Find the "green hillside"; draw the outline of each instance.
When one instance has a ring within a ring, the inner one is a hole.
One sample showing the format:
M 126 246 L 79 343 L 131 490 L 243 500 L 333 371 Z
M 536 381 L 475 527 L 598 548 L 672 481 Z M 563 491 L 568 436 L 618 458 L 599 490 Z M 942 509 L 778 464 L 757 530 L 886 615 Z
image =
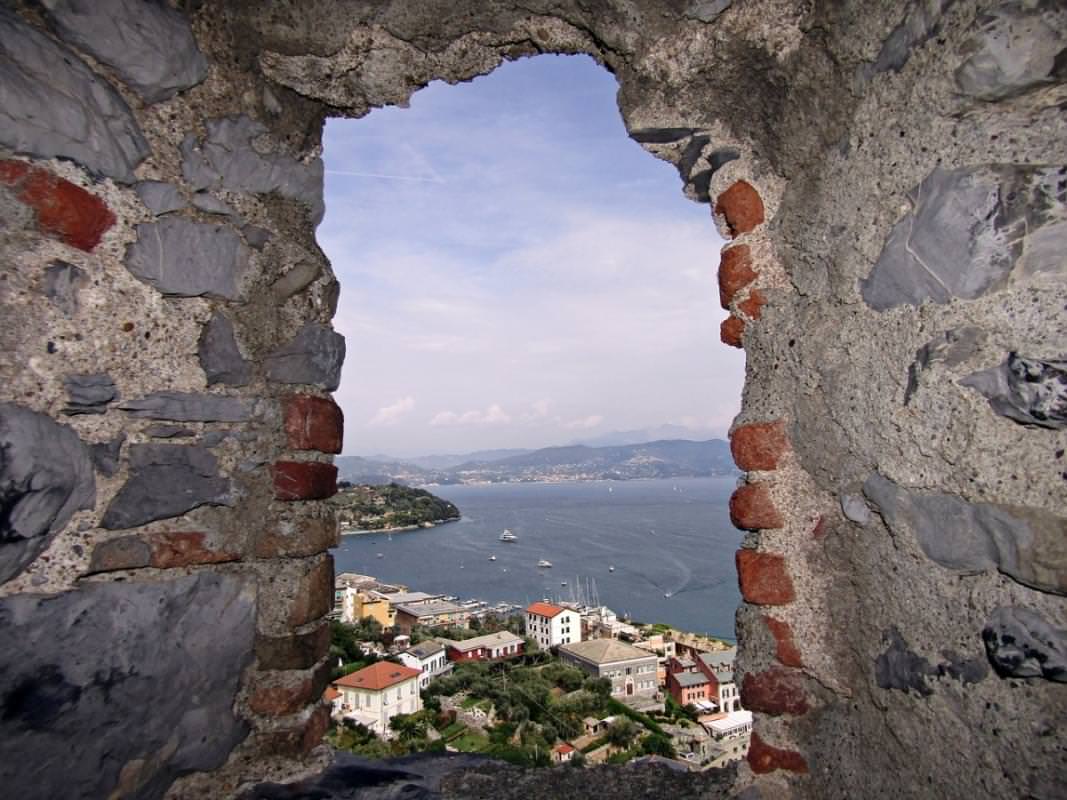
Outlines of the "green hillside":
M 353 528 L 365 530 L 375 530 L 432 524 L 436 522 L 458 519 L 461 514 L 455 505 L 424 490 L 392 483 L 384 485 L 343 485 L 331 502 L 335 505 L 342 528 Z

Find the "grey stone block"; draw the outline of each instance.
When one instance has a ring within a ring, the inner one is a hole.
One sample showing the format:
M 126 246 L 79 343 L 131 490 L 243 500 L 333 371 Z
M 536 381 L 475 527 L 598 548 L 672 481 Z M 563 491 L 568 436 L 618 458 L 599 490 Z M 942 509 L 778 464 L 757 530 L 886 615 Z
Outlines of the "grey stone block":
M 861 80 L 867 81 L 880 73 L 888 71 L 899 72 L 907 62 L 915 48 L 922 45 L 936 34 L 940 27 L 939 23 L 944 11 L 954 4 L 955 0 L 922 0 L 911 4 L 904 18 L 884 42 L 874 62 L 862 68 L 860 72 Z
M 117 473 L 120 465 L 120 458 L 121 448 L 126 439 L 126 433 L 120 433 L 117 437 L 107 442 L 97 443 L 90 445 L 90 454 L 94 467 L 107 477 L 111 477 Z
M 88 277 L 84 270 L 61 260 L 55 260 L 44 270 L 43 285 L 44 294 L 67 316 L 71 317 L 76 313 L 79 307 L 78 293 L 88 282 Z
M 207 135 L 199 145 L 193 135 L 187 136 L 181 146 L 183 175 L 188 183 L 198 190 L 224 188 L 232 191 L 261 193 L 274 192 L 303 203 L 310 209 L 313 223 L 318 225 L 324 213 L 323 188 L 323 162 L 317 158 L 306 164 L 287 155 L 275 153 L 262 154 L 252 147 L 252 140 L 266 133 L 266 127 L 244 115 L 206 121 Z
M 195 431 L 185 428 L 179 426 L 158 424 L 159 425 L 152 425 L 145 429 L 144 433 L 148 436 L 155 438 L 162 438 L 166 439 L 177 438 L 187 438 L 195 435 Z
M 286 299 L 302 291 L 315 280 L 321 274 L 321 266 L 317 263 L 307 260 L 299 262 L 282 276 L 274 281 L 271 288 L 274 295 L 279 301 Z
M 919 387 L 922 374 L 934 364 L 942 363 L 949 367 L 956 367 L 977 353 L 986 336 L 984 331 L 976 327 L 966 326 L 960 328 L 948 330 L 930 340 L 916 351 L 915 360 L 909 368 L 908 379 L 903 403 L 907 406 Z
M 236 212 L 228 204 L 211 194 L 206 192 L 196 192 L 192 198 L 192 204 L 198 209 L 206 213 L 224 216 L 233 216 Z
M 188 204 L 178 188 L 172 184 L 160 181 L 141 181 L 135 185 L 135 191 L 142 202 L 154 215 L 162 215 L 186 208 Z
M 339 385 L 340 376 L 345 354 L 345 338 L 324 324 L 306 323 L 289 343 L 271 353 L 263 360 L 269 380 L 281 383 L 318 385 L 329 391 L 335 391 Z
M 159 221 L 137 225 L 138 240 L 128 247 L 124 264 L 133 275 L 166 295 L 189 296 L 206 296 L 229 300 L 243 300 L 242 280 L 249 266 L 249 252 L 236 232 L 227 226 L 199 223 L 178 217 L 168 217 Z
M 45 547 L 53 535 L 64 528 L 76 511 L 94 508 L 96 499 L 95 477 L 88 449 L 74 431 L 43 414 L 9 403 L 0 403 L 0 584 L 20 573 Z
M 952 651 L 942 651 L 942 656 L 948 660 L 937 665 L 937 671 L 940 676 L 946 676 L 958 680 L 965 685 L 977 683 L 985 679 L 989 673 L 989 665 L 986 659 L 981 657 L 966 658 Z
M 208 70 L 207 62 L 198 48 L 186 16 L 165 3 L 140 0 L 42 0 L 49 21 L 60 38 L 91 55 L 97 60 L 113 68 L 120 78 L 146 102 L 153 103 L 168 99 L 179 91 L 196 85 L 206 78 Z
M 929 696 L 934 692 L 927 683 L 926 678 L 935 675 L 937 671 L 928 660 L 915 653 L 910 649 L 898 630 L 894 627 L 884 631 L 883 640 L 888 643 L 887 649 L 875 659 L 875 681 L 880 688 L 904 691 L 913 690 L 922 696 Z
M 110 376 L 104 372 L 93 374 L 77 374 L 67 375 L 64 379 L 64 385 L 69 397 L 69 404 L 62 412 L 68 415 L 91 414 L 102 414 L 106 412 L 107 405 L 117 399 L 119 395 L 114 383 Z
M 1023 584 L 1047 592 L 1067 595 L 1067 520 L 1041 509 L 984 503 L 970 503 L 954 495 L 907 490 L 875 472 L 864 484 L 864 494 L 877 507 L 889 528 L 898 536 L 908 532 L 915 536 L 924 553 L 942 567 L 965 574 L 975 574 L 994 569 Z
M 852 495 L 840 495 L 840 506 L 845 517 L 851 521 L 861 526 L 866 526 L 870 520 L 870 510 L 862 496 Z
M 228 317 L 220 312 L 216 312 L 203 328 L 199 339 L 198 353 L 201 366 L 207 377 L 208 385 L 223 384 L 237 386 L 246 386 L 250 379 L 250 366 L 242 355 L 237 344 L 232 323 Z
M 1067 11 L 1062 4 L 1051 3 L 1033 4 L 1028 8 L 1016 1 L 1001 4 L 988 13 L 980 15 L 976 29 L 964 46 L 964 51 L 970 55 L 955 72 L 956 86 L 961 93 L 983 100 L 992 101 L 1014 96 L 1041 85 L 1052 83 L 1055 79 L 1056 68 L 1067 47 L 1064 31 L 1067 27 Z
M 646 144 L 667 144 L 682 140 L 692 135 L 697 130 L 693 128 L 645 128 L 629 131 L 630 138 L 639 143 Z
M 104 515 L 101 526 L 107 529 L 132 528 L 155 520 L 172 518 L 204 505 L 233 505 L 230 480 L 218 475 L 217 459 L 205 448 L 193 445 L 147 444 L 134 444 L 129 447 L 130 477 L 113 499 Z
M 247 420 L 251 414 L 249 402 L 240 398 L 194 393 L 165 391 L 151 394 L 143 398 L 122 403 L 119 407 L 137 417 L 153 419 L 186 422 L 237 422 Z
M 242 233 L 248 245 L 254 249 L 261 250 L 268 243 L 272 236 L 272 232 L 267 229 L 249 224 L 241 228 Z
M 860 285 L 863 299 L 877 311 L 905 304 L 919 305 L 926 301 L 945 303 L 954 298 L 973 299 L 1005 285 L 1011 277 L 1064 271 L 1063 251 L 1067 250 L 1067 226 L 1061 222 L 1067 211 L 1067 199 L 1057 185 L 1062 182 L 1065 168 L 1010 165 L 988 165 L 954 170 L 936 169 L 908 195 L 913 209 L 894 226 L 871 273 Z
M 241 673 L 250 661 L 254 642 L 255 594 L 247 579 L 229 575 L 202 573 L 161 581 L 82 584 L 78 590 L 54 595 L 19 595 L 0 599 L 0 652 L 4 653 L 0 694 L 0 774 L 5 796 L 24 798 L 161 798 L 176 778 L 189 772 L 218 768 L 249 730 L 233 711 Z M 160 645 L 162 637 L 181 646 Z
M 996 413 L 1020 423 L 1057 430 L 1067 429 L 1067 357 L 1054 361 L 1023 357 L 1010 352 L 1007 359 L 999 366 L 971 374 L 960 381 L 961 385 L 977 390 L 987 398 L 991 407 Z
M 687 7 L 684 13 L 686 17 L 706 23 L 711 23 L 724 11 L 728 9 L 732 4 L 733 0 L 692 0 Z
M 1021 607 L 1000 607 L 994 611 L 982 632 L 982 636 L 990 662 L 997 673 L 1003 677 L 1035 678 L 1040 677 L 1056 682 L 1067 683 L 1067 630 L 1055 627 L 1033 610 Z
M 44 158 L 61 157 L 76 161 L 93 173 L 127 183 L 135 181 L 133 170 L 151 151 L 126 103 L 108 83 L 96 75 L 74 53 L 25 23 L 9 10 L 0 7 L 0 84 L 3 88 L 3 101 L 0 105 L 0 143 L 14 151 Z

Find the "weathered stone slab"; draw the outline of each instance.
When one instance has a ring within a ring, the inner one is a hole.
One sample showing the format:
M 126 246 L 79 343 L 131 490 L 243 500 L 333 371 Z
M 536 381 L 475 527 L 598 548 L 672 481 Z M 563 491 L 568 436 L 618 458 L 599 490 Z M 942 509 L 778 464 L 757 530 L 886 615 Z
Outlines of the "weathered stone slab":
M 878 74 L 886 71 L 899 72 L 908 61 L 914 49 L 920 46 L 937 34 L 940 28 L 940 21 L 944 11 L 954 4 L 955 0 L 922 0 L 911 4 L 904 18 L 884 42 L 874 62 L 861 69 L 860 78 L 866 82 Z
M 254 637 L 255 594 L 247 580 L 235 576 L 201 573 L 166 581 L 83 584 L 78 590 L 52 596 L 22 595 L 0 599 L 0 649 L 5 655 L 0 696 L 0 776 L 6 796 L 25 798 L 161 798 L 175 779 L 186 773 L 217 768 L 247 733 L 247 726 L 233 712 L 241 672 L 251 660 Z M 180 642 L 181 647 L 161 645 L 161 631 L 169 642 Z
M 909 532 L 915 536 L 925 554 L 943 567 L 965 574 L 975 574 L 994 569 L 1021 583 L 1043 591 L 1067 595 L 1067 519 L 1043 510 L 1028 507 L 968 502 L 954 495 L 907 490 L 875 472 L 864 484 L 864 494 L 879 510 L 886 523 L 897 536 Z
M 72 374 L 64 377 L 64 383 L 69 399 L 68 405 L 62 412 L 68 415 L 91 414 L 102 414 L 106 412 L 107 405 L 117 399 L 119 394 L 111 377 L 106 373 L 97 373 L 93 374 Z
M 120 465 L 121 448 L 126 439 L 126 433 L 121 433 L 116 437 L 109 441 L 90 445 L 90 454 L 94 467 L 105 476 L 110 477 L 117 473 Z
M 936 674 L 937 670 L 924 658 L 912 651 L 896 628 L 890 628 L 883 633 L 883 640 L 889 647 L 875 659 L 875 681 L 880 688 L 903 691 L 913 690 L 922 696 L 929 696 L 934 692 L 927 684 L 926 679 Z
M 247 420 L 251 414 L 249 402 L 240 398 L 194 393 L 166 391 L 154 393 L 143 398 L 122 403 L 119 408 L 141 418 L 186 422 L 237 422 Z
M 205 373 L 209 385 L 220 384 L 243 386 L 250 381 L 250 368 L 240 351 L 236 341 L 233 325 L 229 318 L 221 312 L 216 312 L 203 328 L 199 339 L 198 353 L 201 366 Z
M 166 4 L 129 0 L 42 0 L 52 27 L 63 40 L 90 54 L 97 60 L 113 68 L 122 80 L 148 103 L 160 102 L 203 81 L 208 71 L 206 60 L 198 49 L 186 16 Z
M 1020 94 L 1035 87 L 1055 82 L 1067 43 L 1064 32 L 1067 27 L 1067 10 L 1061 4 L 1051 3 L 1033 4 L 1028 8 L 1019 3 L 1002 3 L 991 11 L 980 15 L 974 32 L 964 46 L 964 51 L 970 55 L 955 72 L 956 86 L 963 94 L 989 101 L 998 100 Z
M 302 291 L 308 286 L 315 281 L 321 272 L 321 266 L 317 263 L 308 260 L 304 260 L 299 262 L 291 269 L 272 283 L 272 291 L 276 298 L 281 301 Z
M 229 300 L 243 300 L 242 279 L 249 266 L 249 252 L 237 233 L 227 226 L 193 222 L 181 217 L 168 217 L 159 221 L 137 225 L 138 240 L 128 247 L 124 264 L 133 275 L 166 295 L 188 296 L 206 296 Z
M 990 662 L 997 673 L 1003 677 L 1017 677 L 1021 678 L 1042 677 L 1052 681 L 1067 683 L 1067 630 L 1055 627 L 1033 610 L 1021 607 L 1000 607 L 994 611 L 982 632 L 982 636 Z
M 102 527 L 109 529 L 131 528 L 156 520 L 176 517 L 202 505 L 233 505 L 230 480 L 218 475 L 217 459 L 205 448 L 193 445 L 147 444 L 134 444 L 129 447 L 130 477 L 111 502 L 101 522 Z
M 687 7 L 684 13 L 686 17 L 706 23 L 711 23 L 724 11 L 728 9 L 732 4 L 733 0 L 692 0 Z
M 192 204 L 198 209 L 206 213 L 224 216 L 232 216 L 236 213 L 233 208 L 220 199 L 207 192 L 196 192 L 192 198 Z
M 264 363 L 268 378 L 278 383 L 318 385 L 330 392 L 338 389 L 345 352 L 345 338 L 324 324 L 306 323 L 289 343 L 279 348 L 265 358 Z
M 926 301 L 945 304 L 954 298 L 973 299 L 1006 285 L 1010 278 L 1045 273 L 1062 273 L 1067 267 L 1063 254 L 1067 249 L 1067 198 L 1061 186 L 1067 168 L 1012 165 L 989 165 L 951 170 L 936 169 L 907 195 L 913 209 L 895 225 L 869 277 L 861 282 L 862 297 L 873 309 L 882 310 L 905 304 L 919 305 Z
M 224 188 L 232 191 L 261 193 L 274 192 L 303 203 L 310 209 L 313 224 L 317 225 L 324 215 L 323 186 L 324 167 L 321 159 L 317 158 L 306 164 L 288 155 L 276 153 L 262 154 L 252 147 L 252 140 L 268 132 L 266 127 L 243 114 L 206 121 L 207 137 L 198 144 L 194 135 L 187 136 L 181 145 L 183 177 L 196 189 Z
M 903 403 L 907 406 L 918 389 L 923 373 L 934 364 L 943 363 L 948 367 L 956 367 L 976 353 L 987 336 L 982 329 L 970 325 L 956 329 L 946 330 L 926 343 L 916 351 L 915 361 L 910 365 Z
M 1067 358 L 1051 361 L 1022 357 L 1015 353 L 1010 353 L 1002 365 L 971 374 L 960 381 L 961 385 L 975 389 L 985 396 L 996 413 L 1023 424 L 1061 430 L 1067 428 Z
M 46 158 L 61 157 L 76 161 L 94 173 L 126 183 L 135 181 L 133 170 L 149 154 L 150 149 L 127 105 L 113 88 L 95 74 L 74 53 L 25 23 L 5 8 L 0 8 L 0 84 L 3 88 L 3 101 L 0 105 L 0 143 L 17 152 Z
M 72 429 L 54 422 L 49 416 L 9 403 L 0 403 L 0 584 L 20 573 L 45 547 L 53 535 L 64 528 L 76 511 L 94 508 L 96 499 L 95 477 L 88 449 Z
M 141 181 L 135 185 L 135 190 L 142 203 L 154 214 L 158 216 L 186 208 L 188 204 L 178 188 L 172 184 L 160 181 Z
M 71 264 L 57 259 L 44 269 L 43 286 L 44 294 L 68 317 L 73 316 L 77 311 L 79 306 L 78 291 L 88 283 L 88 277 L 85 271 Z

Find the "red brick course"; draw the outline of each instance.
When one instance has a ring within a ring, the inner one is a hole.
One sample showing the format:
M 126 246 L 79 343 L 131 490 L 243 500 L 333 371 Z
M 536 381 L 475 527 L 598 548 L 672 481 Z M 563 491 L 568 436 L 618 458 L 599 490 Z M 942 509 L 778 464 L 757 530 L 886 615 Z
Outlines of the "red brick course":
M 792 714 L 796 715 L 808 713 L 808 696 L 804 689 L 800 673 L 780 667 L 772 667 L 764 672 L 748 672 L 741 682 L 741 704 L 750 711 L 755 711 L 776 716 L 780 714 Z
M 720 330 L 720 338 L 723 343 L 730 346 L 739 348 L 743 347 L 742 337 L 745 325 L 744 320 L 732 315 L 721 323 Z
M 767 484 L 763 483 L 748 483 L 737 488 L 729 500 L 730 517 L 734 526 L 742 530 L 777 529 L 783 527 L 784 523 L 783 517 L 773 503 Z
M 762 307 L 766 304 L 766 299 L 762 292 L 755 288 L 750 290 L 749 296 L 745 300 L 738 304 L 738 310 L 750 319 L 754 321 L 760 319 L 762 311 Z
M 19 201 L 35 210 L 39 229 L 44 233 L 59 239 L 68 245 L 86 251 L 91 251 L 97 246 L 105 232 L 116 222 L 116 217 L 101 199 L 82 188 L 43 169 L 18 160 L 0 160 L 0 184 L 10 187 Z
M 765 743 L 757 733 L 752 732 L 747 758 L 749 765 L 756 774 L 764 774 L 780 769 L 800 773 L 808 773 L 808 766 L 806 760 L 798 752 L 776 748 Z
M 798 649 L 795 643 L 790 625 L 786 622 L 764 614 L 763 620 L 776 642 L 776 655 L 779 662 L 785 666 L 797 668 L 803 667 L 803 663 Z
M 339 406 L 331 399 L 308 395 L 292 395 L 283 400 L 284 412 L 284 424 L 289 448 L 296 450 L 316 450 L 326 453 L 336 454 L 341 452 L 343 440 L 343 413 Z
M 747 181 L 738 181 L 718 196 L 714 211 L 716 215 L 723 215 L 732 237 L 749 232 L 764 222 L 765 216 L 763 203 L 757 191 Z
M 316 462 L 278 461 L 273 466 L 273 484 L 276 499 L 284 501 L 315 500 L 326 499 L 336 494 L 337 467 L 331 464 Z
M 216 547 L 207 542 L 208 536 L 202 532 L 174 531 L 124 536 L 102 542 L 94 548 L 91 559 L 90 572 L 103 572 L 150 567 L 163 569 L 196 565 L 221 563 L 235 561 L 241 557 L 237 550 Z
M 795 592 L 790 575 L 787 570 L 784 557 L 778 554 L 758 552 L 750 549 L 739 549 L 735 556 L 740 591 L 744 600 L 755 605 L 785 605 L 795 600 Z
M 746 424 L 738 427 L 730 433 L 730 444 L 732 456 L 738 468 L 746 471 L 755 470 L 773 470 L 777 468 L 783 455 L 790 448 L 784 422 L 778 421 Z
M 718 281 L 721 307 L 727 310 L 737 292 L 754 281 L 758 277 L 758 273 L 753 269 L 750 248 L 746 245 L 738 245 L 725 250 L 721 253 L 718 274 Z

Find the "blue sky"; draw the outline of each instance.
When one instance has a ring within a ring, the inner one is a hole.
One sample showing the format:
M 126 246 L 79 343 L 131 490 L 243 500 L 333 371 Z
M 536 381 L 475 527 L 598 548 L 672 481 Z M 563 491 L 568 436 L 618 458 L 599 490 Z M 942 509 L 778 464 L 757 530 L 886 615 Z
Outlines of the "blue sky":
M 489 75 L 461 85 L 432 84 L 414 95 L 408 108 L 382 108 L 359 120 L 329 120 L 325 132 L 326 215 L 317 236 L 342 284 L 336 326 L 348 339 L 348 355 L 337 399 L 346 414 L 345 453 L 408 455 L 561 444 L 606 432 L 674 423 L 721 436 L 738 410 L 743 376 L 743 354 L 718 342 L 720 320 L 715 277 L 720 243 L 707 206 L 685 200 L 676 170 L 628 139 L 616 106 L 614 78 L 587 57 L 542 56 L 505 64 Z

